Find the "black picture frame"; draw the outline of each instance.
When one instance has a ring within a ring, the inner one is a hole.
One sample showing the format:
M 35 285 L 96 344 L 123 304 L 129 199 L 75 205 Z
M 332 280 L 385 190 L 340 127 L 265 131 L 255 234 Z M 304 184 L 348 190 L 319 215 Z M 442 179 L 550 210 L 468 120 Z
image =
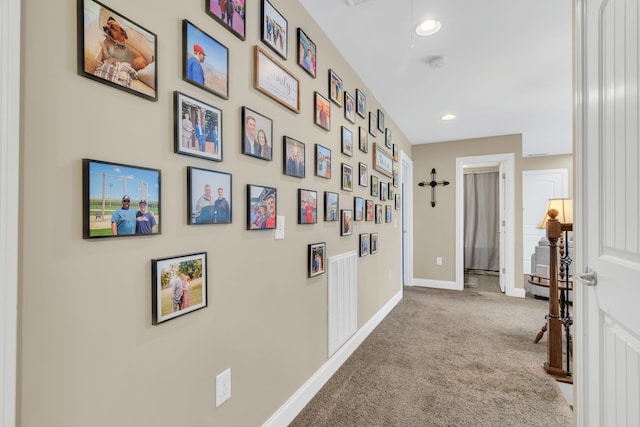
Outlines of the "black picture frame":
M 398 170 L 394 170 L 393 172 L 392 183 L 393 187 L 398 188 L 399 186 L 399 175 Z
M 77 73 L 84 77 L 151 101 L 158 101 L 158 89 L 157 62 L 158 58 L 157 35 L 104 4 L 94 0 L 77 0 Z
M 361 197 L 356 197 L 358 196 L 354 197 L 354 221 L 364 221 L 364 199 Z
M 367 187 L 369 184 L 369 180 L 368 165 L 364 163 L 360 162 L 359 163 L 359 186 L 363 187 Z
M 313 277 L 325 273 L 326 259 L 326 244 L 324 241 L 319 243 L 308 244 L 308 277 Z
M 341 189 L 344 191 L 353 191 L 353 168 L 350 164 L 342 163 L 341 184 Z
M 380 132 L 384 132 L 385 128 L 385 116 L 383 111 L 379 109 L 377 111 L 377 128 Z
M 273 187 L 263 186 L 259 185 L 247 184 L 247 188 L 246 192 L 247 198 L 247 230 L 266 230 L 275 229 L 277 224 L 277 189 Z
M 232 189 L 232 176 L 230 173 L 189 166 L 187 169 L 187 216 L 189 225 L 216 224 L 227 224 L 232 223 L 232 208 L 233 204 Z
M 370 177 L 371 177 L 370 192 L 371 197 L 375 197 L 375 198 L 379 197 L 379 180 L 378 176 L 371 174 Z
M 370 254 L 374 254 L 378 253 L 378 233 L 376 232 L 374 233 L 370 233 Z
M 161 235 L 161 171 L 157 169 L 91 159 L 83 159 L 82 163 L 83 185 L 82 201 L 83 209 L 83 239 L 106 238 L 123 238 L 135 236 Z
M 182 50 L 183 80 L 219 97 L 225 99 L 229 99 L 229 51 L 227 47 L 186 19 L 184 18 L 182 27 L 183 37 Z M 199 57 L 204 53 L 201 61 Z
M 365 202 L 365 221 L 374 221 L 374 201 L 370 199 L 366 199 Z
M 175 153 L 197 157 L 215 161 L 223 161 L 223 115 L 222 110 L 178 91 L 174 91 Z
M 392 157 L 394 161 L 394 162 L 398 162 L 399 158 L 399 150 L 397 145 L 395 144 L 393 144 L 392 153 Z
M 381 224 L 383 221 L 384 214 L 383 209 L 383 205 L 381 204 L 375 204 L 375 224 Z
M 340 217 L 341 217 L 340 224 L 340 236 L 349 236 L 353 234 L 353 211 L 350 209 L 342 209 Z
M 366 103 L 367 105 L 366 96 L 360 89 L 356 89 L 356 112 L 362 119 L 366 118 L 366 112 L 367 110 Z
M 283 174 L 289 176 L 300 178 L 305 178 L 306 163 L 305 160 L 306 156 L 304 143 L 288 136 L 283 136 Z
M 191 254 L 156 259 L 152 259 L 152 324 L 156 325 L 206 307 L 208 303 L 207 264 L 207 252 L 200 252 Z
M 341 126 L 341 153 L 349 157 L 353 157 L 353 134 L 351 130 L 344 126 Z
M 206 13 L 241 40 L 246 40 L 246 2 L 242 2 L 222 0 L 206 0 Z M 233 11 L 233 13 L 229 15 L 229 11 Z
M 318 126 L 327 131 L 330 131 L 331 127 L 331 105 L 328 99 L 323 96 L 323 95 L 316 91 L 314 94 L 314 123 Z
M 315 175 L 327 179 L 331 179 L 331 149 L 330 149 L 319 144 L 315 144 Z
M 356 123 L 356 109 L 355 100 L 354 96 L 345 90 L 344 93 L 344 115 L 345 119 L 354 124 Z
M 386 201 L 387 199 L 388 189 L 388 185 L 386 182 L 382 181 L 380 181 L 379 184 L 380 188 L 379 189 L 379 197 L 380 201 Z
M 242 116 L 242 136 L 241 149 L 243 154 L 271 162 L 273 158 L 273 121 L 268 117 L 244 105 L 241 110 Z M 264 136 L 264 145 L 262 142 Z
M 377 136 L 377 118 L 375 113 L 373 112 L 369 112 L 369 126 L 368 131 L 369 129 L 369 134 L 375 137 Z
M 397 193 L 393 196 L 395 196 L 395 208 L 396 210 L 400 210 L 401 208 L 401 198 L 400 194 Z
M 311 77 L 316 78 L 317 50 L 316 45 L 310 37 L 299 27 L 297 29 L 297 40 L 298 44 L 297 57 L 297 62 Z
M 392 221 L 392 206 L 390 205 L 385 205 L 385 223 L 391 223 Z
M 392 132 L 389 128 L 385 128 L 385 146 L 388 148 L 392 148 Z
M 368 134 L 369 136 L 367 129 L 363 128 L 364 127 L 359 127 L 359 150 L 364 153 L 368 153 Z
M 317 191 L 305 189 L 298 189 L 298 224 L 317 224 L 317 205 L 318 207 Z
M 326 191 L 324 193 L 324 222 L 335 222 L 339 221 L 339 216 L 338 212 L 339 204 L 339 194 L 334 192 Z
M 329 84 L 329 99 L 337 105 L 341 107 L 343 106 L 344 91 L 343 82 L 342 80 L 334 70 L 329 69 L 329 74 L 328 78 Z
M 367 233 L 361 233 L 359 236 L 359 256 L 362 257 L 367 256 L 369 253 L 369 234 Z
M 261 41 L 265 44 L 283 59 L 287 60 L 288 42 L 288 20 L 267 0 L 262 0 L 261 15 Z

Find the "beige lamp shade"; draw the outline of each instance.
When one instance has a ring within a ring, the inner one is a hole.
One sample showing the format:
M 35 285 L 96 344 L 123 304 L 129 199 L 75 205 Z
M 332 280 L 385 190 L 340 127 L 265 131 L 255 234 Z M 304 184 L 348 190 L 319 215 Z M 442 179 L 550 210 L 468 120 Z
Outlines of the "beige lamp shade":
M 573 224 L 573 210 L 572 199 L 564 198 L 559 198 L 555 199 L 549 199 L 545 212 L 544 216 L 538 227 L 543 229 L 546 228 L 546 224 L 550 217 L 548 215 L 549 210 L 554 209 L 558 211 L 558 216 L 555 218 L 562 224 Z

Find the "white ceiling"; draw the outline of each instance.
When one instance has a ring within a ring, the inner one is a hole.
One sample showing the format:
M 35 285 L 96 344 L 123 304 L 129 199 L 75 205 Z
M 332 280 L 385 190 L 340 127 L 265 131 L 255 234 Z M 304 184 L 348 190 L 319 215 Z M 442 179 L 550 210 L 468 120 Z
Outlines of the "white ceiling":
M 385 114 L 394 121 L 412 144 L 418 144 L 519 133 L 523 133 L 523 156 L 572 153 L 572 0 L 355 0 L 357 6 L 349 6 L 354 0 L 299 0 L 380 103 Z M 442 30 L 431 37 L 418 37 L 414 31 L 415 27 L 428 16 L 442 21 Z M 444 56 L 445 64 L 439 68 L 432 68 L 427 62 L 432 56 Z M 439 118 L 446 113 L 457 114 L 457 120 L 445 122 Z M 345 82 L 346 90 L 354 94 L 355 88 Z M 322 57 L 322 46 L 317 46 L 320 62 Z M 331 68 L 331 64 L 322 64 L 322 68 Z

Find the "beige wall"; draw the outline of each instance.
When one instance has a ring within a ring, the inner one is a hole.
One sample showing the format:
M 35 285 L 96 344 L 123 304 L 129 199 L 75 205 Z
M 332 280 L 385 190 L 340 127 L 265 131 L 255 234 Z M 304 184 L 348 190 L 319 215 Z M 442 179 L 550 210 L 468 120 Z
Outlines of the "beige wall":
M 247 41 L 241 41 L 204 13 L 204 1 L 167 2 L 112 0 L 107 5 L 158 35 L 159 101 L 154 103 L 76 75 L 76 2 L 23 1 L 23 55 L 21 189 L 18 409 L 19 427 L 152 426 L 260 426 L 327 360 L 327 274 L 307 279 L 307 243 L 326 241 L 329 256 L 358 249 L 358 233 L 379 231 L 379 254 L 358 259 L 358 323 L 360 327 L 401 289 L 399 213 L 395 210 L 393 224 L 356 223 L 353 236 L 340 238 L 338 223 L 296 224 L 297 188 L 340 192 L 340 208 L 353 208 L 353 196 L 368 197 L 368 190 L 355 186 L 354 192 L 340 191 L 340 163 L 347 162 L 357 170 L 359 161 L 371 165 L 371 152 L 349 158 L 340 153 L 340 125 L 349 126 L 357 140 L 358 126 L 368 126 L 363 118 L 353 125 L 344 120 L 342 110 L 333 105 L 331 132 L 313 126 L 313 91 L 327 95 L 327 69 L 335 69 L 352 95 L 357 87 L 365 91 L 369 109 L 377 110 L 379 104 L 298 2 L 272 0 L 289 22 L 289 60 L 279 61 L 301 80 L 301 114 L 290 112 L 252 88 L 253 45 L 269 49 L 258 40 L 260 16 L 259 0 L 248 0 Z M 162 235 L 154 237 L 82 240 L 82 158 L 88 158 L 162 169 Z M 209 305 L 205 308 L 156 326 L 151 325 L 151 259 L 197 252 L 208 251 Z M 174 89 L 223 109 L 224 161 L 220 163 L 174 154 Z M 184 17 L 230 48 L 230 98 L 225 101 L 181 80 L 181 22 Z M 233 224 L 213 226 L 188 226 L 186 215 L 186 169 L 189 165 L 233 173 Z M 286 216 L 286 239 L 275 241 L 273 232 L 246 232 L 246 187 L 248 183 L 278 187 L 278 214 Z M 307 144 L 306 161 L 311 166 L 315 142 L 332 149 L 333 177 L 329 182 L 308 172 L 304 180 L 282 176 L 282 135 L 289 135 Z M 274 160 L 270 163 L 240 154 L 240 110 L 246 104 L 274 121 Z M 296 27 L 301 26 L 318 46 L 318 75 L 314 80 L 295 63 Z M 215 409 L 215 376 L 227 368 L 232 368 L 232 398 Z M 386 121 L 401 149 L 410 152 L 410 145 L 387 114 Z M 441 203 L 430 215 L 450 210 L 450 188 L 439 192 Z M 441 177 L 452 176 L 449 164 L 429 157 L 428 165 L 439 167 Z
M 456 159 L 460 157 L 483 156 L 483 155 L 513 153 L 515 158 L 514 164 L 515 174 L 515 227 L 515 260 L 522 259 L 522 163 L 521 134 L 417 145 L 413 146 L 414 212 L 414 279 L 420 279 L 455 282 L 455 232 L 456 210 L 455 200 L 456 192 Z M 436 181 L 446 180 L 450 182 L 450 186 L 436 186 L 436 206 L 432 208 L 430 203 L 431 195 L 430 187 L 417 187 L 420 181 L 430 181 L 432 167 L 437 169 Z M 515 277 L 522 277 L 522 266 L 515 262 Z M 441 266 L 436 265 L 436 257 L 442 257 L 443 261 Z M 515 280 L 515 287 L 522 287 L 520 280 Z

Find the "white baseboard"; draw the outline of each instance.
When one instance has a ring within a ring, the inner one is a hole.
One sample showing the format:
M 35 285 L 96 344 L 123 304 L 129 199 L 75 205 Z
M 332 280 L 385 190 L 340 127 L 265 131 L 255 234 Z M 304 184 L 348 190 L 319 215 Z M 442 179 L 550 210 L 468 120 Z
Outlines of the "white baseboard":
M 415 279 L 415 277 L 412 281 L 412 285 L 415 286 L 432 288 L 454 290 L 462 290 L 464 289 L 463 285 L 462 287 L 458 286 L 456 282 L 448 281 L 444 281 L 424 279 Z
M 290 397 L 285 404 L 276 411 L 263 425 L 263 427 L 283 427 L 289 425 L 294 419 L 317 393 L 322 387 L 376 327 L 398 303 L 402 298 L 402 290 L 400 290 L 362 327 L 326 362 Z
M 512 297 L 514 297 L 525 298 L 526 294 L 526 290 L 522 288 L 513 288 L 511 289 L 507 288 L 506 291 L 506 295 Z

